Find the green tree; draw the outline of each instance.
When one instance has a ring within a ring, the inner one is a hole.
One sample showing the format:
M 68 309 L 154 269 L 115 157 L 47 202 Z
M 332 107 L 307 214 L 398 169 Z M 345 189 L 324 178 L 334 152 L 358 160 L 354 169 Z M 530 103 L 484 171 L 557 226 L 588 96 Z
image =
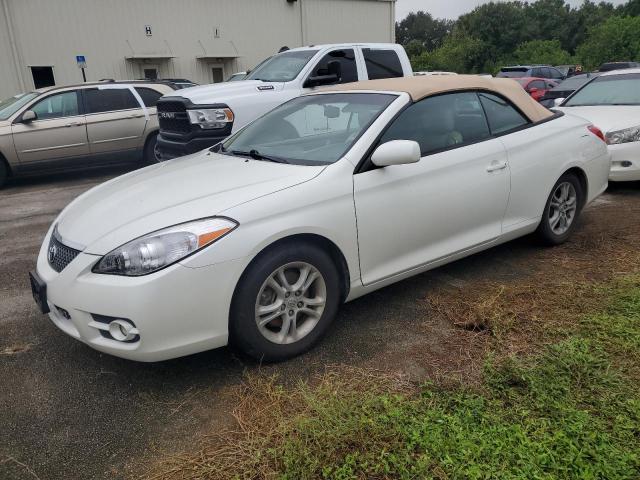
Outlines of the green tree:
M 554 65 L 567 64 L 572 62 L 572 57 L 567 51 L 563 49 L 559 40 L 534 40 L 520 44 L 513 54 L 512 60 L 514 63 L 527 64 L 549 64 Z
M 610 61 L 619 61 L 640 59 L 640 17 L 612 17 L 601 25 L 591 29 L 586 40 L 577 50 L 577 56 L 587 68 L 597 68 L 600 64 Z
M 396 40 L 401 44 L 406 46 L 413 42 L 418 42 L 424 50 L 431 51 L 441 46 L 444 39 L 451 31 L 454 21 L 442 19 L 434 19 L 431 14 L 421 11 L 415 13 L 411 13 L 404 19 L 396 24 Z M 417 44 L 413 43 L 414 48 Z
M 458 33 L 449 36 L 440 48 L 430 52 L 425 52 L 419 56 L 412 58 L 412 63 L 414 70 L 418 71 L 425 70 L 432 70 L 451 71 L 459 73 L 479 73 L 482 69 L 485 63 L 485 58 L 486 46 L 481 40 Z

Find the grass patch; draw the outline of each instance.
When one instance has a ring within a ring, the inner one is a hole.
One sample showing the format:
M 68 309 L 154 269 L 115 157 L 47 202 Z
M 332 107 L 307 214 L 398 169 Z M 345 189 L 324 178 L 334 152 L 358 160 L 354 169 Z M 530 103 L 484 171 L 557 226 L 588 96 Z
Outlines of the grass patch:
M 539 318 L 543 328 L 557 333 L 536 355 L 489 356 L 484 367 L 484 380 L 480 388 L 443 388 L 434 384 L 409 385 L 402 377 L 356 369 L 333 369 L 313 381 L 285 389 L 276 378 L 250 377 L 238 394 L 237 428 L 212 437 L 197 453 L 167 459 L 151 478 L 201 479 L 206 478 L 354 479 L 415 478 L 448 479 L 640 479 L 640 390 L 637 383 L 640 370 L 640 276 L 582 292 L 583 307 L 554 307 L 550 319 Z M 485 328 L 505 332 L 524 320 L 538 319 L 538 305 L 557 304 L 567 290 L 558 289 L 550 298 L 527 287 L 506 294 L 499 289 L 483 304 L 473 304 L 473 313 L 445 311 L 454 318 L 481 323 Z M 568 321 L 553 321 L 558 314 Z M 529 300 L 513 302 L 520 295 Z

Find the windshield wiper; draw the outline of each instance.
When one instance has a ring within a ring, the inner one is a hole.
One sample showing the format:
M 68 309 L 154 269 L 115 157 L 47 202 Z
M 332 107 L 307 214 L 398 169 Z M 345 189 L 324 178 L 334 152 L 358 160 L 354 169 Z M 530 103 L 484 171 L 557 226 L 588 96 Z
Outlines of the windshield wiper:
M 231 150 L 229 153 L 240 156 L 246 156 L 256 160 L 271 161 L 269 162 L 289 164 L 290 162 L 282 158 L 266 155 L 260 154 L 257 150 L 253 149 L 249 151 Z

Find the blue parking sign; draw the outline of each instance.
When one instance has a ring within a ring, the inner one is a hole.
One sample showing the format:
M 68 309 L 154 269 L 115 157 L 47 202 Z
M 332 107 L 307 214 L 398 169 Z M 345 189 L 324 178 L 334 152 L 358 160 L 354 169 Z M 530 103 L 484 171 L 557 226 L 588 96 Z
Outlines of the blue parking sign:
M 76 61 L 79 68 L 85 68 L 86 66 L 86 59 L 84 55 L 77 55 L 76 57 Z

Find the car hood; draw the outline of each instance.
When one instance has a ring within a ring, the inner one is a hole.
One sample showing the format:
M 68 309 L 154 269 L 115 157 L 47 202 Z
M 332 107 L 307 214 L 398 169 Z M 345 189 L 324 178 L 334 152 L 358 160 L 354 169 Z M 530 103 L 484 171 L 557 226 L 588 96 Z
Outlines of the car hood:
M 90 254 L 103 255 L 120 245 L 145 234 L 173 225 L 201 218 L 218 215 L 232 207 L 307 181 L 318 175 L 325 167 L 280 164 L 206 152 L 200 153 L 149 167 L 116 178 L 92 189 L 80 196 L 64 209 L 58 220 L 58 231 L 63 241 Z
M 585 106 L 581 107 L 578 106 L 574 107 L 556 107 L 555 109 L 584 118 L 591 122 L 605 133 L 640 125 L 640 106 Z
M 188 99 L 195 105 L 223 103 L 227 104 L 235 98 L 244 97 L 248 95 L 263 94 L 281 90 L 284 84 L 280 83 L 266 82 L 255 80 L 245 80 L 234 82 L 226 82 L 215 84 L 198 86 L 180 90 L 166 96 L 163 98 L 178 97 L 182 97 Z
M 8 120 L 0 120 L 0 127 L 7 127 L 11 125 L 11 122 Z

